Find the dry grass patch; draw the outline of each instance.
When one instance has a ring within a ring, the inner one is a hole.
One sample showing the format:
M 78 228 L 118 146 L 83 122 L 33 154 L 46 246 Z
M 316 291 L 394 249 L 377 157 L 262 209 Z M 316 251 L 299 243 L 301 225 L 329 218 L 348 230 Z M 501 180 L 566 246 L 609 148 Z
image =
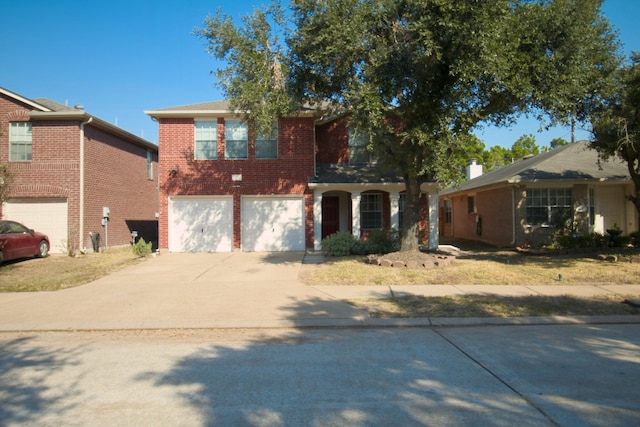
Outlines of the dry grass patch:
M 586 298 L 567 296 L 554 297 L 542 296 L 512 297 L 476 295 L 433 297 L 411 296 L 380 300 L 353 300 L 348 302 L 358 308 L 369 312 L 372 317 L 379 318 L 457 317 L 502 317 L 559 316 L 592 315 L 625 315 L 640 314 L 640 309 L 632 307 L 621 302 L 625 298 L 618 296 L 605 296 Z
M 46 258 L 24 260 L 17 262 L 8 262 L 0 266 L 0 292 L 18 292 L 53 291 L 85 284 L 104 276 L 139 262 L 144 259 L 133 254 L 131 248 L 115 248 L 99 253 L 91 253 L 74 257 L 62 255 L 52 255 Z
M 352 257 L 329 260 L 303 272 L 300 280 L 309 285 L 380 285 L 384 286 L 403 285 L 453 284 L 508 285 L 549 285 L 554 284 L 575 285 L 605 283 L 610 284 L 640 284 L 640 264 L 622 260 L 616 263 L 602 261 L 591 256 L 587 257 L 558 256 L 554 257 L 538 257 L 524 256 L 513 253 L 496 253 L 498 254 L 468 256 L 457 258 L 451 266 L 431 269 L 415 269 L 384 267 L 368 264 L 361 258 Z M 558 280 L 562 274 L 562 283 Z

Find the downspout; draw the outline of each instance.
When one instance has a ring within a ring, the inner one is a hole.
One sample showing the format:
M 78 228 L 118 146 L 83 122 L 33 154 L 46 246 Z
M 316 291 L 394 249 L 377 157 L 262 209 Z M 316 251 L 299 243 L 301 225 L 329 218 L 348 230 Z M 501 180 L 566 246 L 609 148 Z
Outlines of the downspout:
M 79 205 L 79 249 L 83 251 L 84 222 L 84 201 L 85 171 L 85 125 L 86 125 L 92 122 L 93 118 L 91 115 L 86 122 L 80 122 L 80 148 L 79 146 L 80 156 L 79 172 L 80 176 L 79 191 L 80 196 Z

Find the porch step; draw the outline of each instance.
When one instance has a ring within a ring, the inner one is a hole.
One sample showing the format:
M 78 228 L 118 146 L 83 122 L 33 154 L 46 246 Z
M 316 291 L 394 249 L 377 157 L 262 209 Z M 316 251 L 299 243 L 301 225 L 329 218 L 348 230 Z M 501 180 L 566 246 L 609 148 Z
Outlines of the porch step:
M 305 255 L 303 259 L 303 264 L 319 264 L 324 262 L 326 258 L 324 254 L 322 252 L 318 251 L 311 251 L 309 250 L 305 252 Z

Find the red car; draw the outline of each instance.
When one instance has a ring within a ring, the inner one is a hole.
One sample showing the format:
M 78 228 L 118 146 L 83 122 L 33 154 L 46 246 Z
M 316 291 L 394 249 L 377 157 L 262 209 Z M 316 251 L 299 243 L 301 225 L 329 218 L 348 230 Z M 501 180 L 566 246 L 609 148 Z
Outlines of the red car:
M 3 261 L 31 257 L 46 257 L 49 252 L 50 245 L 48 237 L 44 234 L 32 230 L 21 224 L 14 221 L 0 221 L 0 265 Z

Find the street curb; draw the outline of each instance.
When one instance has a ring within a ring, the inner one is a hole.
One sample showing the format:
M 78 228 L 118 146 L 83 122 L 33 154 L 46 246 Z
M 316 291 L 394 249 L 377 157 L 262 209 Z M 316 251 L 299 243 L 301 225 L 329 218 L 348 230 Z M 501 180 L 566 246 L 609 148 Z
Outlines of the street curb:
M 136 324 L 125 322 L 116 322 L 100 324 L 92 324 L 86 321 L 82 324 L 36 325 L 27 326 L 7 325 L 0 325 L 0 333 L 25 332 L 69 332 L 92 331 L 172 330 L 240 329 L 281 329 L 346 328 L 409 328 L 413 327 L 428 328 L 455 327 L 490 326 L 588 325 L 593 324 L 640 324 L 640 316 L 634 315 L 611 315 L 609 316 L 562 316 L 501 318 L 481 317 L 457 318 L 395 318 L 391 319 L 375 318 L 345 318 L 274 320 L 232 320 L 192 322 L 188 324 L 181 325 L 175 322 L 147 322 Z

